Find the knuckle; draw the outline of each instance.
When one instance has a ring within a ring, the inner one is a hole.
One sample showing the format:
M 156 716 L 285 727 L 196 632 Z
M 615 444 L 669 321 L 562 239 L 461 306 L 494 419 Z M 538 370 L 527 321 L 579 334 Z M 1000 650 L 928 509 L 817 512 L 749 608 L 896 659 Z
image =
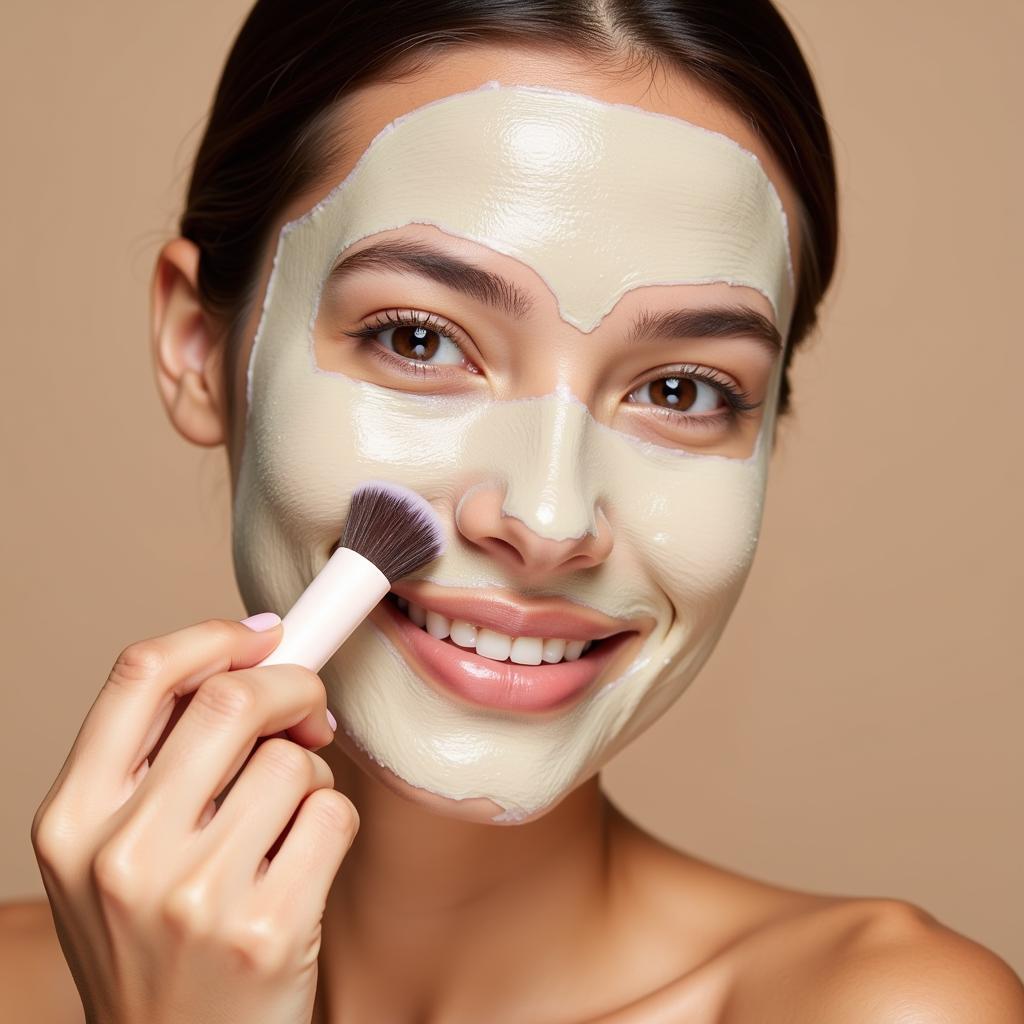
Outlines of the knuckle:
M 311 758 L 307 752 L 297 744 L 282 737 L 273 737 L 263 742 L 258 752 L 261 765 L 275 775 L 288 781 L 300 780 L 307 784 L 313 780 L 314 768 Z
M 62 863 L 71 833 L 66 821 L 51 807 L 41 807 L 34 815 L 30 831 L 31 840 L 37 861 L 44 868 L 54 870 Z
M 200 623 L 199 628 L 216 644 L 220 646 L 233 646 L 237 641 L 237 623 L 232 623 L 225 619 L 211 618 Z
M 115 686 L 134 687 L 153 680 L 158 676 L 166 663 L 167 653 L 159 639 L 148 639 L 135 642 L 124 648 L 115 661 L 108 678 L 109 683 Z
M 91 877 L 94 889 L 104 901 L 116 906 L 129 906 L 134 902 L 139 891 L 140 880 L 137 866 L 127 850 L 119 843 L 111 842 L 97 851 L 91 866 Z
M 253 710 L 257 700 L 257 696 L 252 683 L 234 674 L 215 674 L 201 683 L 192 699 L 192 706 L 196 707 L 198 713 L 218 722 L 226 720 L 233 721 L 246 716 Z
M 360 821 L 358 812 L 354 805 L 343 793 L 333 789 L 320 789 L 311 794 L 306 801 L 309 806 L 309 811 L 318 825 L 331 833 L 340 834 L 350 838 L 358 832 Z
M 222 941 L 228 954 L 243 971 L 271 977 L 281 972 L 288 966 L 292 956 L 291 944 L 284 930 L 269 917 L 262 916 L 244 920 L 229 927 Z
M 159 913 L 161 924 L 178 939 L 207 937 L 212 934 L 215 924 L 209 886 L 204 880 L 192 879 L 180 883 L 168 891 L 159 907 Z
M 303 666 L 291 665 L 281 666 L 288 675 L 287 686 L 294 692 L 301 693 L 305 699 L 316 702 L 322 695 L 325 699 L 326 692 L 322 681 L 318 674 Z
M 326 692 L 323 682 L 319 674 L 303 666 L 296 666 L 298 673 L 310 690 L 318 694 Z

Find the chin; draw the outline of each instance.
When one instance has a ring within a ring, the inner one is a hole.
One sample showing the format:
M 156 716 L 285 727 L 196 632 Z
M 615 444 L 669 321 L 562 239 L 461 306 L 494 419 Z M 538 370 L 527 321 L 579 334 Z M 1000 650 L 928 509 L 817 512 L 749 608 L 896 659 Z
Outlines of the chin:
M 437 816 L 477 824 L 501 827 L 525 825 L 534 822 L 549 813 L 569 794 L 565 793 L 553 802 L 527 816 L 514 818 L 504 817 L 503 807 L 487 797 L 450 798 L 408 783 L 388 768 L 376 761 L 356 743 L 352 736 L 346 732 L 343 722 L 339 722 L 339 728 L 333 746 L 340 749 L 354 766 L 372 780 L 383 785 L 393 794 Z

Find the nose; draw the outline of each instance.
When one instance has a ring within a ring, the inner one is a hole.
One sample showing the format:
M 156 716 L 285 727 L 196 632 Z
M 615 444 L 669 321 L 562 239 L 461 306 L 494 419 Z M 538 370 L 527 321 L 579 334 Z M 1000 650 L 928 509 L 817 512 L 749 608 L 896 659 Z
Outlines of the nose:
M 500 485 L 484 484 L 474 488 L 464 496 L 458 507 L 456 518 L 458 529 L 467 540 L 484 551 L 507 569 L 524 576 L 561 574 L 594 567 L 605 561 L 613 548 L 613 534 L 605 515 L 598 509 L 593 516 L 594 532 L 584 532 L 580 537 L 557 540 L 542 536 L 524 522 L 505 510 L 505 490 Z
M 490 448 L 490 472 L 465 493 L 456 510 L 456 523 L 464 538 L 519 575 L 566 573 L 594 567 L 605 561 L 613 548 L 613 531 L 601 507 L 603 465 L 594 448 L 594 423 L 586 406 L 565 392 L 552 396 L 505 404 L 499 449 Z

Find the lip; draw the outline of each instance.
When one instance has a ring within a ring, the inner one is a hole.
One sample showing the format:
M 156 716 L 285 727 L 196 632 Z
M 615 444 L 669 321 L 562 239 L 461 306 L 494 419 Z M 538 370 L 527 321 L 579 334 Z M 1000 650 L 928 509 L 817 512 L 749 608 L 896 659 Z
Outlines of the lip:
M 595 611 L 577 606 L 558 598 L 540 598 L 526 599 L 496 591 L 482 593 L 478 590 L 463 590 L 420 582 L 400 582 L 393 587 L 393 594 L 454 620 L 459 619 L 511 636 L 554 637 L 569 640 L 595 640 L 607 638 L 624 631 L 640 631 L 644 624 L 641 620 L 618 620 Z
M 370 620 L 390 638 L 426 681 L 447 697 L 454 696 L 477 707 L 520 712 L 541 712 L 565 708 L 583 695 L 623 653 L 629 651 L 643 635 L 640 630 L 619 624 L 610 630 L 593 620 L 585 625 L 583 618 L 566 612 L 562 622 L 545 618 L 545 632 L 522 632 L 518 635 L 563 636 L 552 629 L 572 624 L 577 632 L 565 635 L 565 639 L 607 639 L 575 661 L 533 666 L 490 660 L 445 640 L 437 640 L 415 624 L 387 597 L 370 614 Z M 504 611 L 523 612 L 503 601 L 475 603 L 470 614 L 464 600 L 455 595 L 443 604 L 431 598 L 429 608 L 453 618 L 469 617 L 469 621 L 505 632 L 511 624 Z M 540 612 L 536 607 L 530 610 L 525 621 L 535 629 Z

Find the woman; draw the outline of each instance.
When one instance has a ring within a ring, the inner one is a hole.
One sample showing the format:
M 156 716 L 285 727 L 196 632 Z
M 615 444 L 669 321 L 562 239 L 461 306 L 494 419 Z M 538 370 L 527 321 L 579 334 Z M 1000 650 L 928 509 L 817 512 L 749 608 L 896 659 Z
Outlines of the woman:
M 676 699 L 708 656 L 736 601 L 753 554 L 775 419 L 789 401 L 785 369 L 829 282 L 836 248 L 834 173 L 815 91 L 794 42 L 770 4 L 690 5 L 435 4 L 256 6 L 231 54 L 197 161 L 180 237 L 163 248 L 154 280 L 154 350 L 162 395 L 175 426 L 193 443 L 227 446 L 234 484 L 236 568 L 251 620 L 206 623 L 129 647 L 118 660 L 33 824 L 33 841 L 74 985 L 59 1018 L 98 1021 L 759 1021 L 1020 1020 L 1021 986 L 999 959 L 901 901 L 853 900 L 767 886 L 666 847 L 627 820 L 600 791 L 599 768 Z M 334 543 L 351 489 L 371 475 L 411 485 L 439 512 L 450 547 L 437 562 L 396 588 L 318 677 L 292 666 L 252 669 L 281 639 L 278 621 Z M 22 1019 L 40 1019 L 38 992 L 22 992 Z

